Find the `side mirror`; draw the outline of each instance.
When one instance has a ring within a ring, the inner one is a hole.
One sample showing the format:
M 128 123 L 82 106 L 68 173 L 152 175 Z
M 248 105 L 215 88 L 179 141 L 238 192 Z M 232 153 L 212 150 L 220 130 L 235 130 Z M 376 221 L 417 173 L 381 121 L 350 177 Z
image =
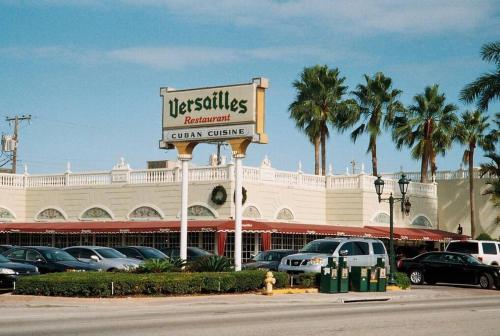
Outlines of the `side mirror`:
M 257 255 L 254 254 L 250 254 L 250 256 L 252 259 Z
M 340 250 L 339 253 L 340 256 L 347 256 L 349 252 L 348 250 Z
M 89 258 L 92 260 L 96 262 L 99 262 L 99 257 L 95 255 L 93 255 Z
M 37 258 L 36 261 L 37 262 L 41 263 L 45 263 L 45 260 L 41 258 Z

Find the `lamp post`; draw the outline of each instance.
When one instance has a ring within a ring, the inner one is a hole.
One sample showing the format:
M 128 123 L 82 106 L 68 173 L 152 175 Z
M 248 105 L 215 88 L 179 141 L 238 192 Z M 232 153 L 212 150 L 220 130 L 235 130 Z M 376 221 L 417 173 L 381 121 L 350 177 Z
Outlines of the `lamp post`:
M 408 189 L 409 184 L 411 180 L 407 179 L 405 174 L 402 174 L 401 178 L 399 179 L 398 183 L 402 197 L 400 198 L 394 198 L 391 191 L 389 198 L 385 199 L 381 197 L 382 196 L 385 183 L 380 176 L 376 179 L 374 183 L 379 202 L 388 201 L 390 206 L 390 230 L 389 253 L 390 271 L 389 275 L 388 284 L 395 284 L 395 278 L 394 274 L 396 267 L 394 245 L 394 211 L 393 209 L 395 201 L 401 201 L 401 210 L 405 215 L 409 215 L 411 207 L 411 204 L 409 200 L 406 196 Z

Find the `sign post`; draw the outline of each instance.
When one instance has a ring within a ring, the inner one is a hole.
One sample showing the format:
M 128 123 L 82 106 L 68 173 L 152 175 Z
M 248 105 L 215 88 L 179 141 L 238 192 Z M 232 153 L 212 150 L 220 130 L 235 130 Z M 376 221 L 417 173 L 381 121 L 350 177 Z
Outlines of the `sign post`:
M 242 160 L 246 154 L 247 147 L 253 142 L 264 144 L 268 142 L 268 138 L 264 131 L 265 109 L 265 91 L 268 87 L 268 80 L 264 78 L 254 78 L 251 83 L 205 88 L 182 90 L 177 90 L 170 88 L 160 88 L 160 94 L 163 98 L 162 137 L 160 141 L 160 148 L 177 149 L 182 168 L 181 211 L 180 257 L 187 260 L 187 219 L 188 197 L 188 164 L 191 159 L 194 148 L 198 143 L 221 141 L 226 141 L 231 145 L 236 168 L 235 188 L 235 270 L 241 270 L 242 239 Z

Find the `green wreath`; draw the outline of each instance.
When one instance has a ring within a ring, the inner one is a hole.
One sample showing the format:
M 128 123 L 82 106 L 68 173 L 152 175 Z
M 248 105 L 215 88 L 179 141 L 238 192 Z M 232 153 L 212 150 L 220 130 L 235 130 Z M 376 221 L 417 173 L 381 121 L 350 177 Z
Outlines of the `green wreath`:
M 247 199 L 247 191 L 245 187 L 242 187 L 242 205 L 245 204 L 245 203 Z M 234 193 L 234 197 L 233 199 L 235 203 L 236 189 Z
M 227 194 L 226 190 L 222 185 L 218 185 L 212 190 L 211 197 L 211 201 L 216 204 L 219 205 L 221 205 L 225 203 L 227 199 Z

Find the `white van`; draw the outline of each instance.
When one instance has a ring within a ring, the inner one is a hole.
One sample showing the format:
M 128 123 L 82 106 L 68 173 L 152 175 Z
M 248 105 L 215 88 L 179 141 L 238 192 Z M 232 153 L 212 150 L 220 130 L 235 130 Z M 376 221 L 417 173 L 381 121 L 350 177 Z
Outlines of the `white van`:
M 446 251 L 455 252 L 459 252 L 469 254 L 475 257 L 485 264 L 489 265 L 500 266 L 500 242 L 492 241 L 468 240 L 457 241 L 450 241 L 446 248 Z
M 278 268 L 279 271 L 288 272 L 289 274 L 312 273 L 317 273 L 321 272 L 321 267 L 327 265 L 328 257 L 334 257 L 338 259 L 339 256 L 346 256 L 348 267 L 355 266 L 375 266 L 377 262 L 377 258 L 383 258 L 387 269 L 389 269 L 389 259 L 384 245 L 379 239 L 349 238 L 326 238 L 312 241 L 304 246 L 299 253 L 290 255 L 283 258 Z

